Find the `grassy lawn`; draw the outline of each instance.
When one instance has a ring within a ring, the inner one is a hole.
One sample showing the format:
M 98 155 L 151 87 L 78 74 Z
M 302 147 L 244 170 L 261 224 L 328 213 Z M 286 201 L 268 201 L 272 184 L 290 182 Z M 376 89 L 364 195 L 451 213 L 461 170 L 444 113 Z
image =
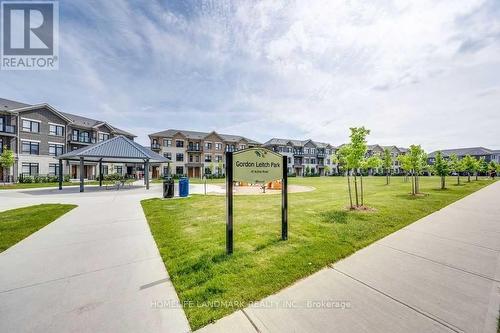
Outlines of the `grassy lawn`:
M 58 187 L 59 183 L 55 182 L 56 183 L 19 183 L 4 185 L 0 183 L 0 190 L 24 189 L 41 188 L 43 188 Z M 79 186 L 79 182 L 63 182 L 63 187 L 68 186 Z M 85 185 L 97 185 L 100 183 L 97 181 L 88 181 L 90 182 L 85 182 Z
M 439 190 L 439 177 L 421 177 L 421 191 L 429 195 L 414 198 L 409 195 L 411 184 L 398 177 L 393 177 L 390 185 L 386 186 L 384 177 L 365 177 L 365 204 L 376 209 L 369 212 L 346 212 L 348 202 L 346 178 L 340 177 L 317 178 L 290 178 L 290 184 L 314 186 L 316 190 L 312 192 L 289 194 L 289 240 L 285 242 L 280 240 L 281 217 L 280 213 L 281 195 L 235 196 L 234 211 L 234 254 L 229 257 L 225 255 L 225 196 L 209 196 L 197 195 L 181 200 L 150 199 L 142 202 L 143 207 L 155 239 L 172 281 L 182 302 L 186 302 L 184 308 L 192 328 L 197 329 L 242 307 L 247 303 L 261 299 L 324 267 L 389 234 L 491 183 L 487 180 L 472 181 L 459 186 L 453 185 L 456 179 L 449 177 L 447 190 Z M 222 306 L 211 306 L 215 302 L 221 302 Z
M 27 207 L 0 212 L 0 253 L 27 237 L 76 207 L 76 205 L 60 204 L 44 204 Z

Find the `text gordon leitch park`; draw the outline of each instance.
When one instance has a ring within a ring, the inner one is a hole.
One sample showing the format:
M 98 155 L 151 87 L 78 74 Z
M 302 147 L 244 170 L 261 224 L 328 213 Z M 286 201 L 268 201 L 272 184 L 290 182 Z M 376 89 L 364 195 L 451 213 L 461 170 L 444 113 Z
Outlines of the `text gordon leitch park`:
M 280 167 L 280 163 L 276 162 L 254 162 L 244 161 L 246 162 L 240 161 L 236 161 L 235 164 L 236 167 L 253 168 L 276 168 Z

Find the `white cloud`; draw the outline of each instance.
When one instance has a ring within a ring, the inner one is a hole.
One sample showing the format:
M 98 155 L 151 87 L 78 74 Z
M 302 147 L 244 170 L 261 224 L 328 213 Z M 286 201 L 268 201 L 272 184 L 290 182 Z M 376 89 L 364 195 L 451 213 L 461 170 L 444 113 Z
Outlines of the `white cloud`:
M 402 145 L 421 142 L 426 149 L 479 145 L 500 148 L 498 137 L 500 73 L 498 56 L 500 49 L 500 6 L 495 0 L 435 1 L 282 1 L 203 1 L 162 3 L 155 1 L 145 2 L 138 8 L 125 1 L 72 1 L 64 4 L 61 16 L 61 65 L 58 73 L 5 73 L 0 86 L 6 97 L 34 102 L 47 101 L 64 110 L 106 119 L 118 126 L 136 132 L 145 143 L 147 133 L 167 128 L 183 128 L 237 132 L 263 141 L 273 136 L 307 137 L 339 144 L 346 140 L 349 126 L 365 125 L 372 130 L 371 142 Z

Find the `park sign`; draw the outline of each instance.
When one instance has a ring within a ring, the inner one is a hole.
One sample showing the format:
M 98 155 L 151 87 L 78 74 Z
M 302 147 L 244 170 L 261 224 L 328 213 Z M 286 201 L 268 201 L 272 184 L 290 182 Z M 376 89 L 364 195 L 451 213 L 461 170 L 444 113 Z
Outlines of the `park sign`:
M 226 180 L 226 250 L 227 254 L 233 254 L 233 190 L 234 182 L 246 182 L 252 184 L 265 184 L 272 181 L 282 179 L 282 196 L 281 215 L 282 219 L 281 240 L 288 240 L 288 214 L 287 157 L 264 148 L 249 148 L 235 152 L 226 152 L 225 170 Z
M 267 149 L 259 148 L 250 148 L 233 153 L 233 181 L 244 182 L 252 184 L 263 184 L 283 178 L 283 156 Z

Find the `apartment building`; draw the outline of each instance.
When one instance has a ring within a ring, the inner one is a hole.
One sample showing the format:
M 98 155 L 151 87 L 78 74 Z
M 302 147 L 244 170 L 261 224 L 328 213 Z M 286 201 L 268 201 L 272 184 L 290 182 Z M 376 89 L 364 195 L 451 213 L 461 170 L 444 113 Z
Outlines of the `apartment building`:
M 332 161 L 331 156 L 335 151 L 335 147 L 327 143 L 318 142 L 310 139 L 306 140 L 299 140 L 272 138 L 263 144 L 264 147 L 286 156 L 288 161 L 287 169 L 289 174 L 296 174 L 294 175 L 302 176 L 306 174 L 307 170 L 311 173 L 322 175 L 326 175 L 334 173 L 336 169 L 336 165 Z
M 108 139 L 116 135 L 123 135 L 133 140 L 135 135 L 114 127 L 105 121 L 97 120 L 59 111 L 48 104 L 31 105 L 0 98 L 0 152 L 7 148 L 14 152 L 16 161 L 14 167 L 9 170 L 0 170 L 0 176 L 7 180 L 16 180 L 19 176 L 52 175 L 58 175 L 58 162 L 54 157 L 63 154 L 67 151 L 77 149 L 87 145 Z M 63 165 L 63 173 L 75 179 L 79 177 L 79 166 L 77 162 L 68 162 Z M 129 166 L 122 164 L 105 165 L 103 173 L 126 173 Z M 85 166 L 84 172 L 87 179 L 94 179 L 98 172 L 96 164 L 88 162 Z
M 169 129 L 161 132 L 149 134 L 152 150 L 171 160 L 170 173 L 178 175 L 186 175 L 189 177 L 201 178 L 204 174 L 209 174 L 220 175 L 224 174 L 225 160 L 225 152 L 229 151 L 233 152 L 239 150 L 260 146 L 259 142 L 242 136 L 223 134 L 214 131 L 210 132 L 200 132 L 184 130 Z M 166 165 L 152 165 L 152 177 L 155 178 L 165 175 L 169 172 Z
M 467 155 L 469 155 L 477 159 L 484 157 L 486 162 L 494 161 L 500 163 L 500 150 L 494 150 L 482 147 L 472 147 L 470 148 L 464 148 L 450 149 L 440 150 L 444 158 L 448 158 L 454 154 L 460 159 L 461 159 Z M 433 164 L 435 160 L 435 156 L 438 151 L 434 151 L 428 155 L 428 163 Z
M 367 150 L 366 157 L 377 155 L 382 158 L 384 153 L 385 149 L 389 149 L 392 159 L 392 174 L 399 174 L 403 172 L 400 166 L 398 159 L 397 159 L 399 155 L 404 155 L 409 150 L 406 148 L 394 146 L 384 146 L 376 144 L 374 145 L 369 145 Z

